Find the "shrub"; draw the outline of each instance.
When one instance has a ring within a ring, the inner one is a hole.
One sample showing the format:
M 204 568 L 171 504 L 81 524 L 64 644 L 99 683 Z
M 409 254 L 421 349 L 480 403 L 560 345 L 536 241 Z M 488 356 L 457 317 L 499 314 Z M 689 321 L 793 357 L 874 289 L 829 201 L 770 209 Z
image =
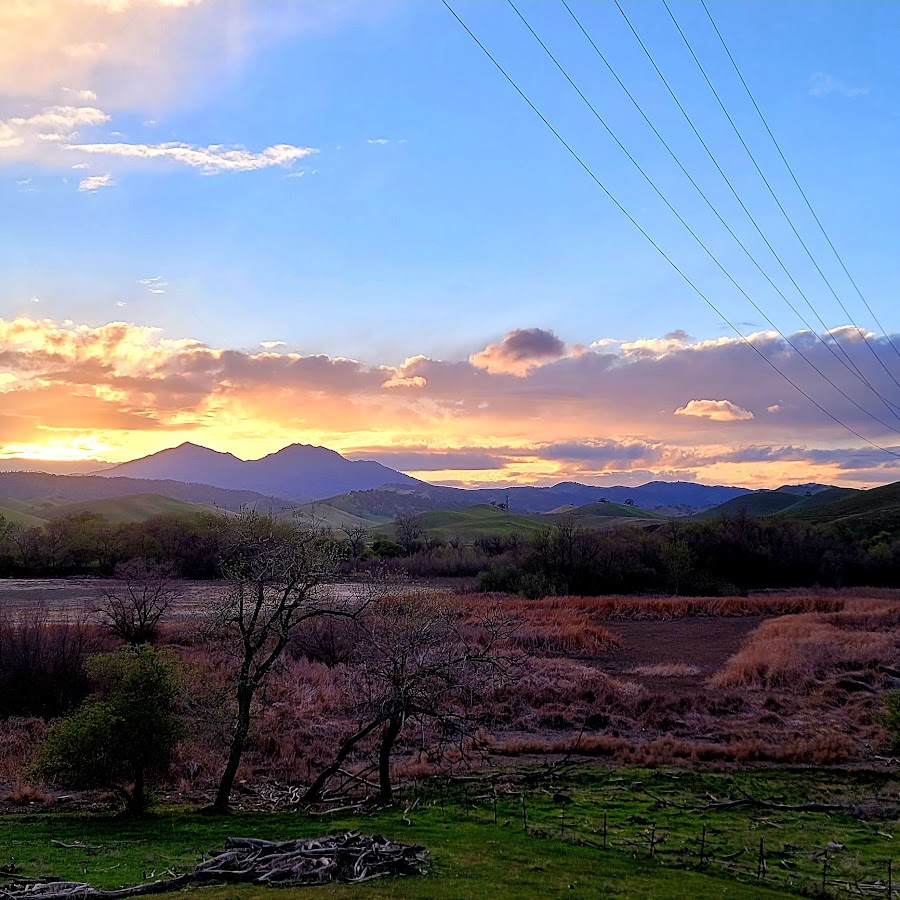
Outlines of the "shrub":
M 882 697 L 882 710 L 876 720 L 887 730 L 891 749 L 895 751 L 900 751 L 900 690 L 892 690 L 884 693 Z
M 176 744 L 182 733 L 182 723 L 176 711 L 178 684 L 172 662 L 148 646 L 92 658 L 91 671 L 109 682 L 105 695 L 88 701 L 76 713 L 52 726 L 39 752 L 35 772 L 53 783 L 75 788 L 106 787 L 114 790 L 124 798 L 129 812 L 140 814 L 147 808 L 146 780 L 148 775 L 161 774 L 167 770 Z

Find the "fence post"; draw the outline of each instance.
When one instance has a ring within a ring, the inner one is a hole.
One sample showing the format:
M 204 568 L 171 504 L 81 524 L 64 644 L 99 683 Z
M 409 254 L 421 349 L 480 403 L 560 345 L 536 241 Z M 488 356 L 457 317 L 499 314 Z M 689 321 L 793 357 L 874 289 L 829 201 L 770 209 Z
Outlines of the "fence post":
M 466 818 L 468 819 L 470 815 L 469 804 L 469 799 L 468 786 L 465 784 L 463 789 L 464 795 L 464 799 Z
M 561 808 L 560 823 L 561 821 L 560 828 L 560 835 L 563 836 L 565 829 L 565 804 Z
M 701 838 L 700 845 L 700 867 L 703 867 L 704 863 L 705 855 L 706 831 L 706 825 L 704 824 L 702 828 Z
M 887 900 L 893 900 L 892 870 L 892 859 L 889 858 L 887 862 Z
M 606 848 L 607 846 L 607 814 L 608 813 L 604 812 L 603 821 L 603 847 Z
M 655 823 L 651 826 L 650 847 L 650 855 L 651 859 L 655 858 L 655 846 L 656 842 L 655 835 Z
M 763 837 L 760 837 L 759 850 L 757 869 L 757 880 L 762 879 L 765 870 L 764 851 L 764 841 Z
M 521 804 L 522 814 L 523 830 L 527 835 L 528 829 L 526 806 L 526 800 L 524 790 L 521 796 Z
M 824 854 L 821 887 L 821 892 L 823 895 L 825 894 L 827 877 L 828 865 L 828 850 L 826 849 Z
M 494 825 L 497 825 L 498 821 L 498 805 L 497 796 L 495 790 L 493 797 L 493 817 Z

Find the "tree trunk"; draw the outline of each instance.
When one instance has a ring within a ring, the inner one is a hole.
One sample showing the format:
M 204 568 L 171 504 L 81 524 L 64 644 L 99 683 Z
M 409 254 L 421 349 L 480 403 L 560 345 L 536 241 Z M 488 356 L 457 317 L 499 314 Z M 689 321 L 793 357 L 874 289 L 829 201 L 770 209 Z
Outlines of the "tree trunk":
M 233 785 L 240 763 L 247 736 L 249 732 L 251 707 L 253 696 L 253 688 L 249 685 L 240 685 L 237 694 L 238 704 L 237 723 L 231 740 L 227 762 L 220 781 L 213 807 L 214 812 L 224 814 L 229 813 L 230 796 Z
M 135 766 L 134 783 L 127 800 L 127 810 L 132 815 L 138 816 L 143 815 L 146 810 L 145 775 L 143 765 L 139 764 Z
M 377 728 L 384 721 L 380 718 L 365 726 L 347 739 L 341 746 L 332 763 L 322 771 L 303 796 L 303 802 L 310 803 L 316 802 L 319 798 L 327 781 L 340 769 L 345 760 L 357 743 Z
M 390 774 L 390 766 L 392 750 L 397 737 L 403 725 L 404 718 L 400 713 L 390 718 L 382 734 L 379 752 L 379 775 L 380 799 L 386 802 L 391 802 L 393 795 Z

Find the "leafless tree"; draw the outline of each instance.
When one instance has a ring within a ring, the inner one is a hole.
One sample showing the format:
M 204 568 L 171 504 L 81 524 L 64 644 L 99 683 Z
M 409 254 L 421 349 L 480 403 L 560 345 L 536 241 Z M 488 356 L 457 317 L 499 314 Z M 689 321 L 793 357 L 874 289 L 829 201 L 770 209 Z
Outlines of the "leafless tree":
M 377 761 L 372 766 L 377 772 L 380 799 L 392 800 L 391 759 L 397 740 L 407 723 L 431 724 L 437 743 L 453 742 L 459 747 L 472 738 L 477 728 L 479 708 L 489 687 L 508 678 L 517 661 L 505 648 L 516 623 L 500 615 L 485 615 L 462 625 L 459 615 L 435 595 L 417 594 L 400 597 L 385 596 L 374 604 L 361 621 L 363 635 L 350 662 L 351 672 L 348 689 L 358 715 L 358 729 L 344 740 L 331 764 L 317 777 L 305 796 L 310 803 L 318 799 L 331 778 L 338 774 L 355 748 L 369 736 L 377 734 Z
M 226 523 L 224 538 L 223 573 L 227 586 L 223 596 L 215 606 L 207 634 L 212 643 L 232 653 L 236 664 L 234 679 L 235 717 L 229 740 L 228 757 L 221 777 L 213 809 L 218 812 L 228 812 L 230 795 L 250 729 L 254 697 L 277 663 L 298 626 L 317 617 L 357 617 L 374 598 L 363 591 L 348 591 L 340 594 L 327 588 L 338 568 L 339 556 L 334 541 L 295 523 L 280 523 L 246 508 Z
M 368 530 L 364 525 L 358 524 L 348 524 L 341 527 L 341 531 L 347 538 L 349 546 L 350 558 L 351 562 L 355 565 L 364 552 L 368 535 Z
M 183 592 L 181 586 L 174 577 L 174 569 L 169 565 L 146 565 L 141 562 L 132 562 L 116 568 L 116 583 L 102 590 L 102 600 L 98 612 L 104 625 L 114 634 L 129 644 L 135 646 L 152 642 L 156 636 L 161 619 Z
M 423 528 L 420 522 L 416 517 L 409 515 L 398 515 L 394 524 L 398 543 L 403 549 L 405 555 L 409 556 L 413 554 L 419 546 L 419 541 L 423 534 Z

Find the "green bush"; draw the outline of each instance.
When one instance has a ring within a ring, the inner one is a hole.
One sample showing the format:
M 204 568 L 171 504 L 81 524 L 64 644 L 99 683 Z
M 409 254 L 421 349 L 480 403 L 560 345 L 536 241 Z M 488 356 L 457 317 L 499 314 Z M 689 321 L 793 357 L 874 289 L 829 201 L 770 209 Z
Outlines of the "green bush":
M 877 717 L 878 722 L 888 731 L 891 749 L 895 751 L 900 751 L 900 690 L 886 691 L 882 696 L 882 711 Z
M 141 814 L 148 807 L 147 778 L 168 770 L 174 749 L 183 732 L 183 724 L 177 710 L 180 686 L 174 661 L 147 645 L 110 654 L 92 657 L 88 662 L 89 672 L 105 684 L 105 690 L 88 700 L 72 715 L 52 725 L 38 755 L 34 773 L 52 783 L 69 788 L 109 788 L 123 798 L 130 813 Z

